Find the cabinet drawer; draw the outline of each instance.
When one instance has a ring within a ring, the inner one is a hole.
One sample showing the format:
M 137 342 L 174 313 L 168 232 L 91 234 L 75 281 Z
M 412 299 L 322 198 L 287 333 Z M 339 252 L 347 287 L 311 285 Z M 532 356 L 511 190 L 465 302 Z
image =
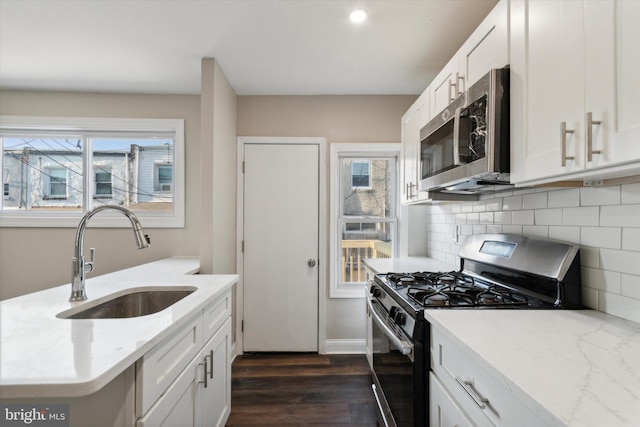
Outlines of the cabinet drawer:
M 537 427 L 545 425 L 538 417 L 510 392 L 505 385 L 501 384 L 483 368 L 475 362 L 454 342 L 437 328 L 432 327 L 431 361 L 433 371 L 452 397 L 478 426 L 502 426 Z
M 196 421 L 194 412 L 195 396 L 195 391 L 197 387 L 199 376 L 198 372 L 200 359 L 193 359 L 184 371 L 179 375 L 177 379 L 142 418 L 138 419 L 136 423 L 136 427 L 149 427 L 172 426 L 191 427 L 196 425 Z
M 202 335 L 202 314 L 198 313 L 187 325 L 143 356 L 137 363 L 136 394 L 136 414 L 139 418 L 144 415 L 198 353 L 202 347 L 203 342 Z
M 231 316 L 231 292 L 230 290 L 216 299 L 204 308 L 203 316 L 204 320 L 203 337 L 203 342 L 206 342 L 220 328 L 227 318 Z
M 450 426 L 465 427 L 475 427 L 475 424 L 472 423 L 444 389 L 440 382 L 434 374 L 430 371 L 429 376 L 429 418 L 429 427 L 446 427 Z

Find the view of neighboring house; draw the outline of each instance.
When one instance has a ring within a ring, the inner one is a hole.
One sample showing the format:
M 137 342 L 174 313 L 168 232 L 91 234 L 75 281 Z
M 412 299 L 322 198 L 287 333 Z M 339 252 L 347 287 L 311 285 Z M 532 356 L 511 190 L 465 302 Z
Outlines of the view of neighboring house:
M 3 209 L 82 209 L 86 190 L 92 199 L 92 204 L 113 204 L 130 207 L 152 206 L 156 209 L 170 209 L 173 198 L 173 155 L 170 145 L 145 145 L 131 144 L 128 149 L 104 150 L 94 150 L 91 156 L 92 168 L 88 169 L 91 175 L 90 188 L 85 189 L 83 170 L 84 154 L 79 145 L 68 149 L 40 149 L 28 144 L 14 145 L 14 148 L 5 148 L 3 154 Z

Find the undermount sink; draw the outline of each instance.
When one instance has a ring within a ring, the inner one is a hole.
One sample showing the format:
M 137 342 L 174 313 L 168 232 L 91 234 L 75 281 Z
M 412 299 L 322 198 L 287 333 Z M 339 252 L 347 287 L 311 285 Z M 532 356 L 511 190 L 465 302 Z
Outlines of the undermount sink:
M 169 307 L 195 291 L 196 287 L 182 287 L 178 288 L 154 289 L 137 288 L 128 293 L 111 298 L 85 309 L 78 311 L 76 308 L 59 313 L 56 317 L 67 319 L 110 319 L 138 317 L 152 314 L 163 310 Z

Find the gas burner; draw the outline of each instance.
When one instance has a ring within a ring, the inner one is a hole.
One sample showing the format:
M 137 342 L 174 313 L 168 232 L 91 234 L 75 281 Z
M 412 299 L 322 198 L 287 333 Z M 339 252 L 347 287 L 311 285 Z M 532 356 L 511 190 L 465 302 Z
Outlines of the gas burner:
M 436 292 L 429 295 L 425 296 L 422 301 L 422 305 L 427 306 L 443 306 L 450 305 L 450 299 L 445 293 Z
M 413 275 L 408 274 L 404 273 L 388 273 L 387 276 L 388 281 L 395 286 L 396 289 L 402 288 L 414 285 L 416 284 L 416 280 Z

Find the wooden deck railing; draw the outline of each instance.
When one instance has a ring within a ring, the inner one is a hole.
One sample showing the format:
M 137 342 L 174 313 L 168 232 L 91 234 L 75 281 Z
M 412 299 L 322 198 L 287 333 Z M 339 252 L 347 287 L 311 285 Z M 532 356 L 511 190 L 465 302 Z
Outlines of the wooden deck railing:
M 365 268 L 362 262 L 363 258 L 390 258 L 392 254 L 391 242 L 386 242 L 378 240 L 342 240 L 342 283 L 353 282 L 364 282 L 366 279 Z

